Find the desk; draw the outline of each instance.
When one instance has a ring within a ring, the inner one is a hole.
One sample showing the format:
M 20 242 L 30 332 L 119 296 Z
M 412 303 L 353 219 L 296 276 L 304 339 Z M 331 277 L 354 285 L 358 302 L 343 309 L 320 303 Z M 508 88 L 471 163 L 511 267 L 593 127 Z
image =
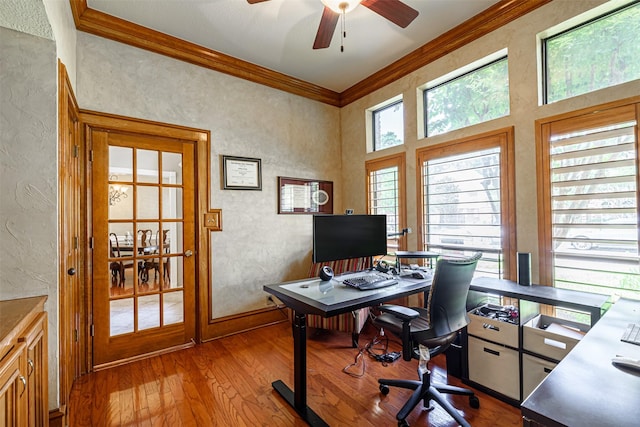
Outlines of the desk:
M 361 291 L 344 286 L 339 280 L 350 276 L 346 274 L 337 277 L 328 282 L 323 282 L 316 278 L 276 284 L 265 285 L 263 289 L 279 299 L 294 311 L 293 328 L 294 352 L 294 387 L 293 392 L 281 379 L 272 383 L 273 388 L 284 398 L 310 426 L 327 426 L 326 422 L 307 406 L 306 325 L 306 314 L 315 314 L 328 317 L 366 307 L 378 305 L 384 302 L 416 293 L 428 291 L 431 280 L 398 279 L 398 284 L 377 290 Z
M 603 295 L 582 292 L 557 288 L 548 286 L 536 285 L 524 286 L 512 281 L 496 279 L 487 277 L 480 277 L 475 279 L 471 282 L 470 291 L 484 292 L 531 302 L 539 304 L 544 304 L 563 307 L 589 313 L 591 318 L 591 327 L 600 319 L 603 309 L 607 303 L 608 297 Z M 522 317 L 522 307 L 520 307 Z M 523 319 L 526 321 L 530 319 Z
M 640 359 L 640 346 L 619 341 L 628 323 L 640 322 L 640 301 L 620 299 L 602 318 L 546 378 L 523 403 L 521 407 L 524 426 L 544 425 L 549 426 L 620 426 L 636 424 L 640 418 L 640 372 L 626 371 L 611 364 L 611 358 L 618 355 Z

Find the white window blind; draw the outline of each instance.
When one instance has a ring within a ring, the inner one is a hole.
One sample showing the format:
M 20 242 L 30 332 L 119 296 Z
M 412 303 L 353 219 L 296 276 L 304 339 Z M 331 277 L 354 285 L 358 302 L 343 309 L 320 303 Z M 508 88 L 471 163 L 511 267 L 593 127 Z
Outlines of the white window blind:
M 468 255 L 476 251 L 482 251 L 484 255 L 477 269 L 482 275 L 503 278 L 503 264 L 501 231 L 502 227 L 501 202 L 502 193 L 501 182 L 501 148 L 498 146 L 486 149 L 470 151 L 450 156 L 427 159 L 422 162 L 423 194 L 422 218 L 425 249 L 452 255 Z
M 399 182 L 399 169 L 397 165 L 390 167 L 369 171 L 369 186 L 368 190 L 369 196 L 369 214 L 379 214 L 387 216 L 387 234 L 399 233 L 401 230 L 400 213 Z M 395 252 L 398 248 L 398 237 L 392 237 L 388 239 L 388 252 Z
M 577 125 L 556 126 L 559 131 L 550 130 L 548 141 L 549 158 L 551 242 L 553 262 L 553 282 L 556 287 L 636 298 L 640 298 L 640 280 L 638 258 L 638 211 L 636 122 L 632 114 L 612 114 L 607 121 L 576 121 Z

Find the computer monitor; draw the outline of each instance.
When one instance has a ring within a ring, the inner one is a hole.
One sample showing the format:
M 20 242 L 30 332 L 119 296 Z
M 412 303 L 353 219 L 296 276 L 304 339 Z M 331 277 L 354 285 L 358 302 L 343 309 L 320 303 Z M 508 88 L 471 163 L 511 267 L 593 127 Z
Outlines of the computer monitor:
M 313 263 L 385 255 L 387 251 L 386 215 L 314 215 L 313 220 Z

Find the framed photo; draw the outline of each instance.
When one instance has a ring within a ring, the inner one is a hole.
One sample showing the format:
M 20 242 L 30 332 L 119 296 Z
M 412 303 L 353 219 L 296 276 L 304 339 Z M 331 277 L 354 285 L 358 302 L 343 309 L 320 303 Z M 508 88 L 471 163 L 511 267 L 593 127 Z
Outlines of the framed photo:
M 222 155 L 223 169 L 223 189 L 252 190 L 262 190 L 261 163 L 261 159 L 251 158 L 230 156 Z
M 303 179 L 283 177 L 278 177 L 279 190 L 278 199 L 278 214 L 312 214 L 316 213 L 333 214 L 333 182 L 307 179 Z

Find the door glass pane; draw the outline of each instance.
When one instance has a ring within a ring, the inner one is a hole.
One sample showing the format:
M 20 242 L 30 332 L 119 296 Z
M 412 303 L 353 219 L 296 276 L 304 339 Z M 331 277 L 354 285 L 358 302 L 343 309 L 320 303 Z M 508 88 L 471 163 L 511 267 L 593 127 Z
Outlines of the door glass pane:
M 184 257 L 180 256 L 168 258 L 169 268 L 167 272 L 169 281 L 165 281 L 165 289 L 174 289 L 183 288 L 183 258 Z
M 142 296 L 138 297 L 138 330 L 148 329 L 160 326 L 160 322 L 159 311 L 160 307 L 159 303 L 160 295 L 156 294 L 154 295 Z
M 137 182 L 152 183 L 158 183 L 158 151 L 155 151 L 136 149 L 137 161 Z
M 183 192 L 182 188 L 168 187 L 163 187 L 163 195 L 162 218 L 165 219 L 182 219 L 182 196 Z
M 169 244 L 171 253 L 183 253 L 183 226 L 182 222 L 177 222 L 175 223 L 165 223 L 166 227 L 170 229 L 169 235 L 170 239 Z
M 177 153 L 162 152 L 162 184 L 182 184 L 182 154 Z
M 110 286 L 109 293 L 111 297 L 117 297 L 125 295 L 133 295 L 133 288 L 136 282 L 135 261 L 131 259 L 122 259 L 120 260 L 110 260 L 108 263 L 108 269 L 110 276 L 110 281 L 109 279 Z
M 109 180 L 108 195 L 109 219 L 128 219 L 133 217 L 132 186 L 127 184 L 132 183 L 133 169 L 133 149 L 125 147 L 109 146 Z
M 109 185 L 108 196 L 109 200 L 108 205 L 108 213 L 109 219 L 131 219 L 133 215 L 133 187 L 130 185 L 122 184 L 118 182 L 121 178 L 116 175 L 111 175 L 109 179 Z
M 132 256 L 133 246 L 133 224 L 128 222 L 126 223 L 109 223 L 109 230 L 110 258 L 128 257 Z
M 158 187 L 142 186 L 137 186 L 137 219 L 155 219 L 159 218 L 159 196 Z
M 109 175 L 129 176 L 129 182 L 133 174 L 133 149 L 128 147 L 109 146 Z
M 133 332 L 134 318 L 133 314 L 134 306 L 132 297 L 126 299 L 110 300 L 110 335 L 113 336 Z
M 140 285 L 140 292 L 147 292 L 159 289 L 158 283 L 159 275 L 159 248 L 157 244 L 157 235 L 159 227 L 159 223 L 155 222 L 144 222 L 137 224 L 137 252 L 136 254 L 139 273 L 138 274 Z
M 163 322 L 165 325 L 169 324 L 182 323 L 184 320 L 183 293 L 182 291 L 163 293 Z

